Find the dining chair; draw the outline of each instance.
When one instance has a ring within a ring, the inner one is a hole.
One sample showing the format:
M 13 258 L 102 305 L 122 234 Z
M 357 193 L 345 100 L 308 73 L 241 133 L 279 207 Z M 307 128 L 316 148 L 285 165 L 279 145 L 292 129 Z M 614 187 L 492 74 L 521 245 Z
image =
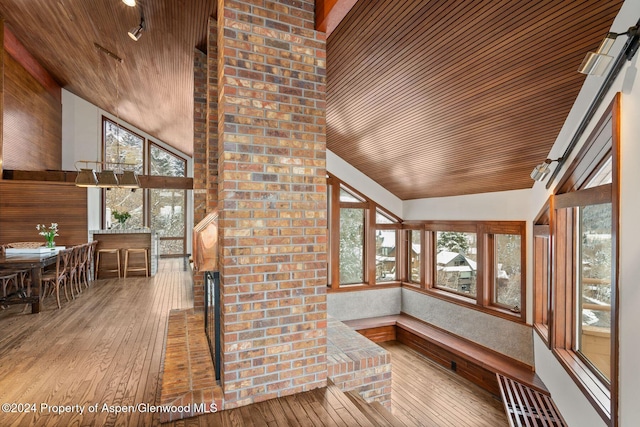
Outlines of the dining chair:
M 86 268 L 85 272 L 86 276 L 85 280 L 88 287 L 89 283 L 94 281 L 95 275 L 95 255 L 96 247 L 99 242 L 95 240 L 87 243 L 87 249 L 86 260 L 87 258 Z
M 10 285 L 12 282 L 16 292 L 22 292 L 26 294 L 26 285 L 31 278 L 31 273 L 29 269 L 24 269 L 8 267 L 0 267 L 0 282 L 2 286 L 2 296 L 5 297 L 11 293 L 12 289 Z M 0 245 L 0 254 L 4 254 L 6 249 L 9 245 Z
M 59 295 L 59 290 L 62 285 L 67 303 L 69 300 L 67 289 L 67 284 L 69 281 L 69 265 L 73 249 L 65 249 L 58 252 L 56 259 L 56 264 L 55 271 L 53 270 L 44 273 L 42 277 L 42 283 L 44 287 L 44 295 L 55 290 L 56 298 L 59 310 L 61 307 Z
M 69 285 L 71 292 L 73 298 L 81 293 L 80 279 L 81 251 L 82 253 L 81 245 L 76 245 L 71 248 L 71 253 L 70 260 L 68 266 Z
M 88 288 L 88 274 L 90 250 L 90 243 L 86 243 L 81 245 L 80 245 L 78 265 L 78 283 L 81 288 L 84 284 L 84 288 Z

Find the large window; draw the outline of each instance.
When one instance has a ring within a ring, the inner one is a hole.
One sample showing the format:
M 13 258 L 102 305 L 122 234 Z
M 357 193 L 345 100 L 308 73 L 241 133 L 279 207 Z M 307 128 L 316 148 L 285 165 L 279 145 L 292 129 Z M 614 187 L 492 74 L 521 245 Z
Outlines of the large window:
M 534 222 L 533 232 L 534 242 L 534 328 L 546 344 L 549 345 L 549 318 L 551 282 L 551 249 L 550 226 L 550 205 L 549 201 L 538 215 Z
M 433 296 L 441 298 L 509 319 L 522 322 L 526 321 L 524 280 L 526 223 L 522 221 L 423 221 L 403 224 L 407 244 L 404 274 L 401 281 L 419 288 Z
M 369 199 L 333 176 L 328 176 L 329 220 L 329 244 L 328 281 L 332 290 L 345 290 L 360 289 L 364 286 L 410 286 L 418 291 L 512 320 L 525 322 L 524 268 L 525 264 L 525 221 L 420 221 L 404 222 Z
M 151 227 L 159 232 L 160 240 L 160 254 L 165 256 L 174 255 L 182 255 L 186 253 L 186 190 L 172 189 L 149 189 L 150 221 Z M 186 160 L 173 154 L 150 142 L 149 156 L 150 176 L 186 177 Z
M 160 241 L 160 254 L 164 256 L 183 256 L 186 252 L 186 189 L 154 188 L 133 190 L 119 188 L 103 190 L 104 210 L 104 228 L 113 227 L 112 215 L 114 211 L 127 211 L 131 216 L 127 223 L 127 228 L 151 227 L 159 233 Z M 103 117 L 104 162 L 124 163 L 131 164 L 138 174 L 147 173 L 151 176 L 174 177 L 186 177 L 187 167 L 186 159 L 168 151 L 137 134 Z M 143 154 L 148 146 L 147 157 Z
M 120 163 L 126 163 L 134 165 L 136 173 L 143 174 L 143 160 L 144 138 L 103 117 L 103 123 L 105 158 L 105 162 Z M 112 221 L 112 213 L 116 211 L 120 212 L 125 211 L 130 213 L 131 217 L 126 223 L 129 228 L 143 227 L 145 223 L 144 198 L 143 191 L 131 191 L 130 189 L 112 188 L 104 191 L 105 209 L 105 228 L 115 226 Z
M 522 263 L 522 257 L 521 236 L 518 234 L 495 234 L 492 239 L 493 247 L 494 260 L 493 264 L 492 303 L 515 311 L 520 310 L 522 287 L 522 277 L 521 273 Z
M 340 237 L 339 241 L 340 249 L 339 267 L 340 271 L 340 284 L 346 285 L 351 284 L 360 284 L 365 282 L 365 216 L 366 210 L 361 208 L 352 208 L 346 207 L 340 209 Z
M 612 207 L 610 203 L 577 207 L 577 229 L 576 254 L 578 270 L 577 279 L 578 284 L 576 300 L 578 304 L 576 323 L 577 329 L 577 339 L 575 345 L 575 349 L 593 368 L 606 382 L 610 382 L 611 314 L 612 245 Z
M 607 424 L 615 425 L 617 408 L 617 352 L 616 337 L 618 328 L 616 304 L 617 284 L 618 186 L 618 96 L 566 170 L 549 203 L 550 208 L 545 208 L 534 226 L 534 250 L 536 311 L 535 320 L 536 329 L 548 343 L 560 362 Z
M 367 286 L 398 281 L 398 247 L 400 243 L 398 239 L 401 221 L 392 214 L 384 210 L 366 197 L 331 175 L 328 179 L 329 205 L 329 227 L 330 231 L 329 248 L 329 284 L 332 289 Z

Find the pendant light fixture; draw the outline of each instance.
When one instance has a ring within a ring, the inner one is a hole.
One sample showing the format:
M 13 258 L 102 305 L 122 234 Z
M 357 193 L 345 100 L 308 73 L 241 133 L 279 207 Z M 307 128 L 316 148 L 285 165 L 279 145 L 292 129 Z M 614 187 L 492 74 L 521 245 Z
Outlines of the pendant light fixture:
M 117 121 L 116 122 L 116 147 L 117 157 L 116 161 L 95 161 L 81 160 L 76 163 L 76 168 L 78 172 L 75 183 L 79 187 L 110 188 L 115 187 L 135 189 L 140 187 L 139 181 L 134 169 L 137 165 L 120 162 L 120 135 L 119 112 L 119 66 L 123 61 L 120 57 L 95 43 L 96 48 L 116 60 L 116 102 L 115 109 Z M 98 141 L 98 153 L 102 150 Z M 88 168 L 89 164 L 95 165 L 95 168 Z M 79 164 L 84 164 L 84 167 L 79 167 Z

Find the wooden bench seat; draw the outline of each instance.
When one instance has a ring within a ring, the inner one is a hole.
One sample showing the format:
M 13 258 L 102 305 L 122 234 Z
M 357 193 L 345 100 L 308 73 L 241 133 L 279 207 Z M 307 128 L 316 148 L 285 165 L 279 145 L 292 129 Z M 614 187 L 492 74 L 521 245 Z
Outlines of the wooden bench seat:
M 531 366 L 464 338 L 455 335 L 406 314 L 400 314 L 374 318 L 345 321 L 344 323 L 376 342 L 396 340 L 418 351 L 443 366 L 456 372 L 461 376 L 471 381 L 499 397 L 501 391 L 495 374 L 500 374 L 516 380 L 541 393 L 548 395 L 549 393 L 544 384 L 536 374 Z

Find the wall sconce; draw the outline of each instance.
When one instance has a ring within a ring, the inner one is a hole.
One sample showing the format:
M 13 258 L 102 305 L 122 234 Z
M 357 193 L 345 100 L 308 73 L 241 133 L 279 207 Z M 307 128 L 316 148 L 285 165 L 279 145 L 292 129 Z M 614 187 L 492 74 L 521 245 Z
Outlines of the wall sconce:
M 562 157 L 554 160 L 547 158 L 544 162 L 536 166 L 531 173 L 530 176 L 533 180 L 541 182 L 545 179 L 547 175 L 551 172 L 550 164 L 553 162 L 558 162 L 562 160 Z
M 616 39 L 618 37 L 622 35 L 626 35 L 630 38 L 637 38 L 640 34 L 638 26 L 633 26 L 623 33 L 618 33 L 608 32 L 598 48 L 595 52 L 588 52 L 578 70 L 580 73 L 589 75 L 602 76 L 607 68 L 613 57 L 608 55 L 608 54 Z

